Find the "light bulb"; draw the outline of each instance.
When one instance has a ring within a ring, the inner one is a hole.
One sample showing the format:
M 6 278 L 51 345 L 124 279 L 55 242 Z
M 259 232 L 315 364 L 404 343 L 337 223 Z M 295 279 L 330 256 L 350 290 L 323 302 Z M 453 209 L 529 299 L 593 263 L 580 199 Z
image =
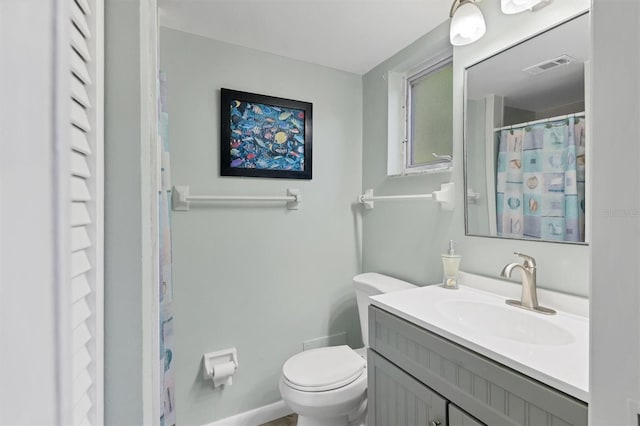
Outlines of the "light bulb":
M 450 41 L 452 45 L 459 46 L 469 44 L 474 42 L 481 38 L 486 33 L 486 26 L 483 15 L 478 7 L 472 3 L 465 3 L 457 8 L 451 20 L 450 33 Z
M 527 10 L 531 10 L 535 6 L 543 0 L 501 0 L 501 9 L 504 14 L 514 14 L 522 12 Z

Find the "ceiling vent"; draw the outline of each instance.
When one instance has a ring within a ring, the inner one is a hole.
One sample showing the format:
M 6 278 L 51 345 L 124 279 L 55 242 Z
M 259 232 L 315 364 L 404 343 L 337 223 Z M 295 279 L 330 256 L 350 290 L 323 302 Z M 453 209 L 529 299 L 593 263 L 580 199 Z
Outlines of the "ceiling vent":
M 575 58 L 567 55 L 563 55 L 556 58 L 542 62 L 532 66 L 526 68 L 521 71 L 523 71 L 533 75 L 539 74 L 561 66 L 566 65 L 575 61 Z

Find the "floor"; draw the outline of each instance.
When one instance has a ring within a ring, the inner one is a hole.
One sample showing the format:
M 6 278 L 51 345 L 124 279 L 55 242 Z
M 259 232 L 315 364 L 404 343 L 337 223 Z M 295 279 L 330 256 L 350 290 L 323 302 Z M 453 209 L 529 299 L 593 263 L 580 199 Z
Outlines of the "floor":
M 297 416 L 296 414 L 293 414 L 286 416 L 261 425 L 259 426 L 296 426 L 297 424 Z

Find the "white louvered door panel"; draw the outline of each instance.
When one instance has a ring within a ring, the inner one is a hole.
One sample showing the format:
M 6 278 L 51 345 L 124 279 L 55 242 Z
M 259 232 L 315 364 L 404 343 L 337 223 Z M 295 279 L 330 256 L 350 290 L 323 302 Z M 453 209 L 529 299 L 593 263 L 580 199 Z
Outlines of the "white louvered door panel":
M 97 18 L 102 16 L 102 0 L 68 0 L 70 8 L 70 95 L 69 99 L 70 113 L 70 192 L 71 196 L 70 225 L 71 274 L 70 279 L 72 342 L 72 420 L 74 425 L 95 425 L 103 423 L 103 378 L 102 374 L 103 322 L 102 316 L 103 282 L 102 274 L 103 188 L 102 107 L 102 66 L 101 57 L 102 24 Z

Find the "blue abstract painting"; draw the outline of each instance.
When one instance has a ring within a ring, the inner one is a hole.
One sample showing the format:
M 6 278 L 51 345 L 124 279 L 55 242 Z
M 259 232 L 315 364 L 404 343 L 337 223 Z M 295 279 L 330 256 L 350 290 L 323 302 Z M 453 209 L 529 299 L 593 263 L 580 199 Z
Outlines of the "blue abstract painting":
M 305 118 L 304 111 L 300 110 L 234 100 L 230 106 L 231 110 L 231 167 L 303 171 L 304 167 L 304 122 Z
M 311 117 L 311 104 L 302 102 L 239 92 L 223 89 L 224 98 L 222 108 L 226 109 L 223 113 L 223 136 L 222 144 L 229 144 L 222 147 L 223 175 L 227 173 L 234 175 L 269 177 L 291 177 L 310 178 L 310 148 L 311 144 L 309 124 Z M 296 177 L 296 172 L 304 175 Z

